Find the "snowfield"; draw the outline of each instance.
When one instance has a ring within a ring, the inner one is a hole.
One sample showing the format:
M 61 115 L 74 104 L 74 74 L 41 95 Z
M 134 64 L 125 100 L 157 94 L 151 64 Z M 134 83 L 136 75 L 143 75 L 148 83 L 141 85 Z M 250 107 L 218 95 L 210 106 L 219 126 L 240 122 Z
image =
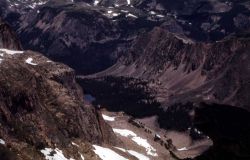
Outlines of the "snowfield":
M 94 150 L 95 154 L 96 154 L 103 160 L 129 160 L 121 156 L 112 150 L 108 148 L 101 147 L 101 146 L 94 145 L 92 146 L 96 149 Z
M 155 157 L 159 155 L 156 153 L 156 149 L 151 146 L 148 142 L 147 139 L 144 139 L 138 136 L 132 131 L 124 129 L 114 129 L 113 127 L 113 131 L 118 134 L 122 136 L 131 138 L 131 140 L 138 144 L 140 146 L 146 149 L 147 155 L 153 156 Z

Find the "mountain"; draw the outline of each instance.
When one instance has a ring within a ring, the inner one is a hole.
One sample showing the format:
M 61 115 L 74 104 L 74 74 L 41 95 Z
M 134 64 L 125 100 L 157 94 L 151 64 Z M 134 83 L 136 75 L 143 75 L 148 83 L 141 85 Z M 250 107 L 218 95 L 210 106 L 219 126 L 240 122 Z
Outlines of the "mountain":
M 111 67 L 101 72 L 85 76 L 78 76 L 78 81 L 87 92 L 97 98 L 96 102 L 106 106 L 111 111 L 123 111 L 140 119 L 147 119 L 146 123 L 154 123 L 154 126 L 158 126 L 168 131 L 177 130 L 184 134 L 191 132 L 192 141 L 201 138 L 199 134 L 203 133 L 212 139 L 214 145 L 201 155 L 193 158 L 199 160 L 208 160 L 219 159 L 240 160 L 249 159 L 249 118 L 249 83 L 249 40 L 249 31 L 245 31 L 240 33 L 230 35 L 219 41 L 211 42 L 196 42 L 182 37 L 168 31 L 161 27 L 156 27 L 151 31 L 141 35 L 136 39 L 126 55 L 124 55 Z M 183 150 L 189 151 L 188 147 Z M 156 120 L 152 119 L 156 116 Z M 199 132 L 194 128 L 198 128 Z
M 108 76 L 106 75 L 133 77 L 139 79 L 146 80 L 157 93 L 156 98 L 167 106 L 175 103 L 189 101 L 189 100 L 208 101 L 238 106 L 249 110 L 250 105 L 248 99 L 249 95 L 247 90 L 249 77 L 249 68 L 248 70 L 249 56 L 248 51 L 250 46 L 249 33 L 243 33 L 239 35 L 236 35 L 214 43 L 195 43 L 186 41 L 175 35 L 166 31 L 161 28 L 155 28 L 150 32 L 140 37 L 129 51 L 130 54 L 122 58 L 114 65 L 108 69 L 91 77 Z
M 112 65 L 120 55 L 124 54 L 124 50 L 139 33 L 145 30 L 149 30 L 154 26 L 161 22 L 146 23 L 149 21 L 145 19 L 139 19 L 132 17 L 126 18 L 131 14 L 118 12 L 118 10 L 100 7 L 90 6 L 86 3 L 74 4 L 64 4 L 52 3 L 40 8 L 39 10 L 34 10 L 15 20 L 11 17 L 19 17 L 17 16 L 11 16 L 15 13 L 10 13 L 7 19 L 11 23 L 20 21 L 16 26 L 17 32 L 24 47 L 45 53 L 46 55 L 54 60 L 63 62 L 75 69 L 79 73 L 87 74 L 99 71 Z M 139 31 L 137 26 L 140 26 Z
M 91 106 L 87 104 L 83 101 L 83 94 L 81 89 L 75 81 L 75 74 L 73 70 L 65 65 L 51 61 L 39 53 L 28 50 L 26 51 L 20 51 L 21 47 L 15 35 L 5 23 L 1 21 L 0 30 L 0 81 L 0 126 L 1 130 L 0 135 L 1 139 L 0 150 L 0 157 L 4 159 L 42 159 L 47 150 L 52 150 L 55 154 L 59 154 L 76 159 L 81 159 L 81 155 L 88 159 L 97 159 L 92 149 L 91 151 L 92 144 L 100 145 L 104 143 L 113 145 L 119 142 L 111 129 L 104 121 L 99 111 L 97 111 Z M 82 148 L 80 150 L 72 144 L 76 144 Z
M 2 140 L 14 145 L 7 140 L 21 134 L 8 134 L 16 130 L 12 123 L 19 121 L 28 126 L 24 136 L 16 140 L 30 145 L 38 156 L 51 150 L 76 159 L 80 158 L 81 154 L 88 159 L 98 159 L 98 154 L 101 159 L 134 159 L 142 156 L 146 159 L 183 159 L 212 160 L 217 159 L 240 160 L 249 159 L 249 108 L 249 75 L 250 5 L 248 0 L 105 0 L 79 0 L 19 1 L 2 0 L 0 4 L 2 18 L 18 33 L 16 37 L 10 30 L 6 29 L 8 36 L 3 35 L 2 41 L 7 49 L 26 50 L 30 49 L 43 54 L 39 54 L 32 51 L 17 51 L 2 49 L 2 53 L 0 73 L 6 74 L 10 81 L 6 84 L 6 75 L 1 82 L 3 99 L 12 99 L 3 101 L 3 121 L 5 132 Z M 31 123 L 30 117 L 22 117 L 22 113 L 30 113 L 35 116 L 35 121 Z M 82 150 L 72 150 L 72 146 L 80 145 Z M 99 150 L 102 145 L 109 154 L 104 154 L 103 150 Z M 76 77 L 73 70 L 62 64 L 61 62 L 76 70 Z M 12 40 L 5 40 L 4 37 L 14 37 Z M 19 108 L 12 107 L 14 101 L 15 106 L 22 104 Z M 83 98 L 90 99 L 85 105 Z M 23 151 L 16 153 L 26 156 Z M 30 80 L 27 87 L 27 76 Z M 80 86 L 86 94 L 82 94 Z M 51 58 L 52 62 L 43 56 Z M 47 110 L 44 116 L 42 110 Z M 52 124 L 53 132 L 49 129 Z M 9 147 L 18 150 L 18 147 Z M 23 48 L 18 42 L 19 38 Z M 29 86 L 34 86 L 35 91 Z M 112 126 L 111 129 L 105 122 Z M 122 157 L 113 152 L 119 153 Z M 9 112 L 4 111 L 9 108 Z M 31 129 L 33 134 L 29 134 Z
M 5 18 L 17 32 L 24 49 L 31 49 L 43 53 L 48 57 L 56 61 L 63 62 L 76 70 L 78 74 L 89 74 L 101 71 L 113 65 L 119 58 L 127 53 L 127 48 L 131 47 L 136 39 L 142 34 L 150 31 L 155 27 L 160 26 L 170 32 L 174 33 L 187 40 L 206 42 L 221 40 L 228 35 L 248 29 L 250 25 L 249 14 L 249 4 L 245 1 L 229 1 L 199 0 L 177 1 L 167 0 L 169 1 L 152 0 L 148 1 L 142 0 L 136 0 L 127 1 L 123 0 L 81 1 L 59 1 L 53 0 L 45 3 L 47 1 L 30 1 L 6 2 L 5 6 Z M 13 7 L 16 2 L 18 7 Z
M 108 110 L 117 112 L 123 111 L 155 127 L 163 128 L 167 132 L 180 132 L 183 134 L 189 133 L 192 140 L 191 145 L 183 149 L 183 154 L 187 154 L 188 151 L 192 152 L 196 140 L 201 138 L 205 135 L 213 140 L 213 145 L 207 150 L 200 155 L 189 158 L 199 160 L 212 160 L 217 159 L 240 160 L 250 159 L 249 151 L 250 141 L 249 133 L 250 129 L 249 108 L 249 66 L 249 33 L 246 32 L 228 37 L 224 40 L 212 43 L 197 43 L 185 41 L 181 38 L 158 27 L 146 34 L 142 35 L 130 50 L 128 55 L 122 57 L 116 64 L 104 71 L 94 74 L 86 76 L 78 76 L 78 81 L 83 88 L 97 99 L 95 103 L 105 106 Z M 182 138 L 179 142 L 181 136 L 176 139 L 172 138 L 173 142 L 186 143 Z M 203 145 L 196 148 L 202 149 Z
M 76 81 L 75 71 L 62 63 L 54 62 L 44 56 L 40 53 L 29 50 L 23 50 L 15 34 L 5 22 L 1 21 L 0 30 L 0 96 L 0 159 L 7 160 L 21 160 L 25 159 L 30 160 L 36 159 L 40 160 L 44 159 L 73 160 L 99 160 L 103 159 L 138 160 L 142 158 L 147 159 L 157 158 L 159 160 L 168 159 L 174 157 L 169 153 L 175 149 L 172 144 L 162 140 L 162 143 L 154 140 L 155 132 L 150 133 L 146 132 L 144 128 L 138 128 L 128 121 L 132 118 L 124 113 L 108 113 L 98 107 L 98 110 L 88 101 L 88 95 L 83 94 L 82 89 Z

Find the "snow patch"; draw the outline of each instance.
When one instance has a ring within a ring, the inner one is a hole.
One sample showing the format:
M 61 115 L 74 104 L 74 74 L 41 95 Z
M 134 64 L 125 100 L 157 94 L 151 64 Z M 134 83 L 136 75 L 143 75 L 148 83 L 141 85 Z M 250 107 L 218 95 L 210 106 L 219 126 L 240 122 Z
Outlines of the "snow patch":
M 194 130 L 196 133 L 200 135 L 201 134 L 203 133 L 196 128 Z
M 188 150 L 187 147 L 184 147 L 176 150 L 180 151 L 187 151 Z
M 101 147 L 101 146 L 94 145 L 92 146 L 96 149 L 94 150 L 95 154 L 96 154 L 103 160 L 129 160 L 121 156 L 112 150 L 108 148 Z
M 126 150 L 122 148 L 118 147 L 113 147 L 123 152 L 126 152 Z
M 155 15 L 157 13 L 153 11 L 148 12 L 153 15 Z
M 137 135 L 132 131 L 124 129 L 113 129 L 114 132 L 120 134 L 122 136 L 127 137 L 131 136 L 132 137 L 136 137 Z
M 34 65 L 39 65 L 37 64 L 32 62 L 33 60 L 33 58 L 29 58 L 31 57 L 27 58 L 25 62 L 28 64 L 36 66 Z
M 132 150 L 128 150 L 128 153 L 134 156 L 139 160 L 150 160 L 150 158 L 142 154 Z
M 126 10 L 121 10 L 121 12 L 126 13 L 130 12 Z
M 166 16 L 162 15 L 155 15 L 160 18 L 164 18 Z
M 119 16 L 119 13 L 112 13 L 113 18 L 114 17 Z
M 1 144 L 5 145 L 5 141 L 2 139 L 0 139 L 0 144 Z
M 106 121 L 115 121 L 115 117 L 112 117 L 102 114 L 103 119 Z
M 130 13 L 129 13 L 125 16 L 127 17 L 138 18 L 137 16 Z
M 144 139 L 140 137 L 134 137 L 131 139 L 139 145 L 145 148 L 147 152 L 148 155 L 154 156 L 158 156 L 158 154 L 154 152 L 156 152 L 156 149 L 151 146 L 146 139 Z
M 77 147 L 79 147 L 79 145 L 73 142 L 71 142 L 71 144 Z
M 155 157 L 159 155 L 156 153 L 156 149 L 151 146 L 148 142 L 147 139 L 144 139 L 138 136 L 132 131 L 124 129 L 114 129 L 113 127 L 113 131 L 116 133 L 121 135 L 122 136 L 126 137 L 130 137 L 132 138 L 132 142 L 133 141 L 139 145 L 140 146 L 146 149 L 147 155 L 155 156 Z
M 95 0 L 94 2 L 94 6 L 97 6 L 98 5 L 100 1 L 99 0 Z
M 162 138 L 161 137 L 159 134 L 156 134 L 157 139 L 158 138 Z
M 62 151 L 61 150 L 57 148 L 55 149 L 50 148 L 46 148 L 42 150 L 41 149 L 41 153 L 43 153 L 45 157 L 46 160 L 75 160 L 71 158 L 69 159 L 64 156 Z
M 0 52 L 3 52 L 10 55 L 18 54 L 22 54 L 24 51 L 10 50 L 8 49 L 0 48 Z M 1 54 L 2 56 L 4 55 L 2 54 Z
M 119 16 L 121 14 L 111 11 L 113 10 L 109 10 L 104 14 L 103 15 L 108 17 L 111 18 Z
M 29 7 L 33 9 L 37 7 L 38 6 L 43 5 L 47 3 L 47 1 L 43 1 L 45 2 L 36 2 L 32 4 L 29 5 Z
M 83 155 L 80 153 L 79 153 L 82 160 L 84 160 L 85 159 Z

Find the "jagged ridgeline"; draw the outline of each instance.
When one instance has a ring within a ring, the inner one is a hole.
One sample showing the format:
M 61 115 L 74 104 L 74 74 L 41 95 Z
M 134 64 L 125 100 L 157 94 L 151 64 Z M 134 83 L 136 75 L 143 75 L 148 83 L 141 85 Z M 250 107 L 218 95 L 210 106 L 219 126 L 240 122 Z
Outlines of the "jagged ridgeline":
M 6 1 L 4 6 L 5 18 L 17 32 L 25 49 L 31 49 L 42 53 L 54 60 L 62 62 L 73 68 L 80 74 L 89 74 L 101 71 L 113 65 L 120 56 L 127 54 L 127 50 L 133 45 L 138 36 L 151 30 L 155 27 L 161 26 L 168 31 L 179 35 L 186 40 L 189 38 L 195 41 L 210 42 L 221 40 L 230 34 L 243 31 L 249 28 L 250 21 L 248 17 L 250 16 L 249 3 L 245 0 L 240 1 L 212 0 L 188 0 L 184 1 L 180 0 L 85 0 L 62 0 L 54 0 L 50 1 L 44 0 L 24 1 L 18 0 Z

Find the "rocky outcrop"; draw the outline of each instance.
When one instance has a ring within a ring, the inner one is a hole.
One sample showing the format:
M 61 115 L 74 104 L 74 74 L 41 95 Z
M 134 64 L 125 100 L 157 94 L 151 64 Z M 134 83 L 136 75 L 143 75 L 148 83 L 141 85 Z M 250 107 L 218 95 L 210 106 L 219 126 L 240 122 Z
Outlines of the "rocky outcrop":
M 47 143 L 41 136 L 50 136 L 51 138 L 48 143 L 57 143 L 62 144 L 66 142 L 64 137 L 81 137 L 90 142 L 100 143 L 103 141 L 96 112 L 93 108 L 84 106 L 84 102 L 82 100 L 83 95 L 80 89 L 74 80 L 74 74 L 73 70 L 61 64 L 57 64 L 53 62 L 47 62 L 48 60 L 40 55 L 31 51 L 27 51 L 20 55 L 16 55 L 11 58 L 4 57 L 1 63 L 1 100 L 2 120 L 7 124 L 17 124 L 26 126 L 35 132 L 37 134 L 31 134 L 22 127 L 25 140 L 30 139 L 31 143 L 34 144 L 39 143 L 40 139 L 45 141 L 40 143 Z M 34 63 L 37 62 L 36 67 L 24 62 L 30 57 L 33 58 Z M 44 133 L 46 135 L 39 135 L 38 133 Z M 51 133 L 47 131 L 52 129 Z
M 10 26 L 3 22 L 0 16 L 0 48 L 8 48 L 17 49 L 17 50 L 21 49 L 21 46 L 19 41 L 15 34 L 10 28 Z
M 66 157 L 80 159 L 80 155 L 72 145 L 72 141 L 77 141 L 79 146 L 83 146 L 78 151 L 82 150 L 88 157 L 93 157 L 88 159 L 95 159 L 93 152 L 91 148 L 90 144 L 116 144 L 117 140 L 111 128 L 105 123 L 100 114 L 94 107 L 86 104 L 83 100 L 83 94 L 81 89 L 75 81 L 75 74 L 73 70 L 65 65 L 53 62 L 40 54 L 32 51 L 24 51 L 10 50 L 2 47 L 0 50 L 0 139 L 5 142 L 0 145 L 8 148 L 0 149 L 0 154 L 6 155 L 10 160 L 12 156 L 15 159 L 42 159 L 43 156 L 39 150 L 46 148 L 53 148 L 57 147 L 64 151 Z M 16 40 L 8 31 L 5 25 L 1 25 L 1 31 L 3 28 L 3 37 L 0 36 L 3 40 L 2 46 L 7 47 L 20 48 L 19 42 L 15 44 Z

